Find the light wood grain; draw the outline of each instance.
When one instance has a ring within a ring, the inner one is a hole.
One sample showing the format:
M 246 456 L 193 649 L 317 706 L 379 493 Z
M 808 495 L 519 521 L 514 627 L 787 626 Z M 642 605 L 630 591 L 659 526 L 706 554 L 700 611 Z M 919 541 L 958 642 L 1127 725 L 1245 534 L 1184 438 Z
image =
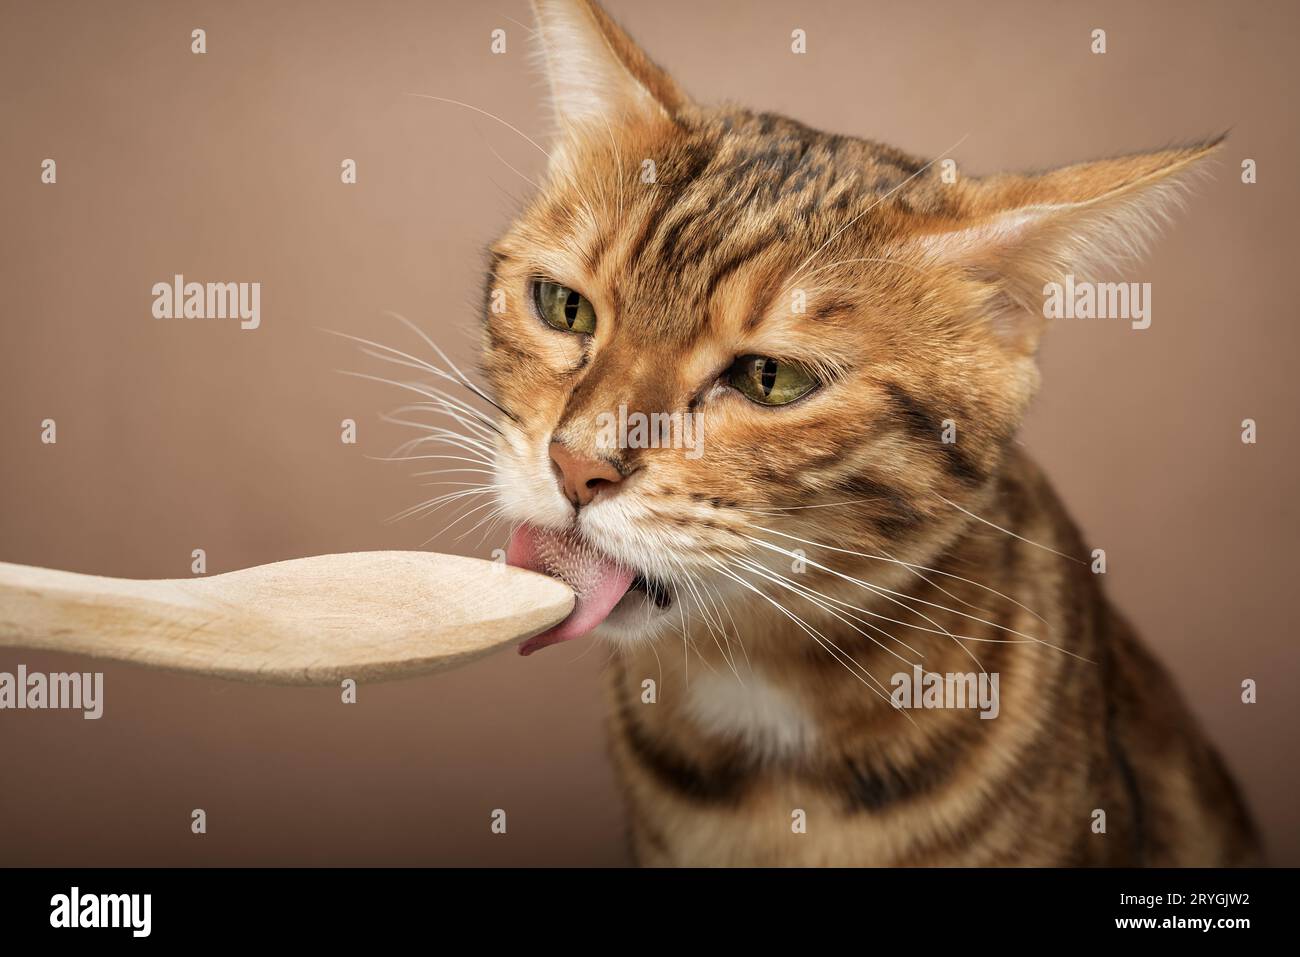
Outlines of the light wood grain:
M 461 664 L 543 631 L 565 618 L 575 603 L 571 589 L 555 579 L 499 563 L 426 552 L 380 551 L 317 556 L 264 565 L 219 575 L 188 579 L 135 580 L 100 577 L 0 562 L 0 646 L 55 650 L 228 678 L 280 684 L 326 684 L 344 679 L 379 680 L 410 676 Z

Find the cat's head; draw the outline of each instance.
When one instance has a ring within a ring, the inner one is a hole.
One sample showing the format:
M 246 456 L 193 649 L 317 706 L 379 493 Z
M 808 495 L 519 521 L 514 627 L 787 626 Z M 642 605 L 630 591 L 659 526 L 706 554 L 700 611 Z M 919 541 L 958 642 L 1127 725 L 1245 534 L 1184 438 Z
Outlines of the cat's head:
M 491 249 L 483 370 L 505 410 L 494 476 L 504 513 L 518 525 L 509 560 L 560 574 L 578 587 L 580 603 L 571 620 L 529 647 L 586 633 L 609 615 L 608 635 L 637 638 L 679 622 L 683 600 L 707 607 L 709 589 L 767 589 L 805 552 L 824 565 L 855 552 L 922 562 L 950 541 L 989 485 L 1038 382 L 1034 353 L 1043 325 L 1043 285 L 1071 274 L 1082 279 L 1142 247 L 1184 172 L 1216 143 L 1083 164 L 1037 175 L 959 176 L 944 158 L 929 163 L 875 142 L 821 132 L 772 114 L 696 106 L 597 5 L 585 0 L 538 0 L 539 35 L 558 128 L 541 193 Z M 834 545 L 845 552 L 816 552 L 811 543 Z

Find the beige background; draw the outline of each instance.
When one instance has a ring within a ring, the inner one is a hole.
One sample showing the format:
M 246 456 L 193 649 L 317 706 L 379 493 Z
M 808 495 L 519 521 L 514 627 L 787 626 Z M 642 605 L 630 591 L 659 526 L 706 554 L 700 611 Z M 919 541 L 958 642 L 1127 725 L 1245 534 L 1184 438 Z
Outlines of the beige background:
M 11 3 L 0 12 L 0 279 L 0 559 L 126 577 L 186 576 L 193 547 L 206 548 L 211 573 L 310 553 L 421 546 L 457 513 L 390 525 L 383 520 L 427 495 L 409 466 L 375 462 L 408 435 L 375 418 L 404 401 L 394 389 L 337 375 L 338 368 L 383 371 L 325 328 L 416 346 L 385 309 L 409 315 L 460 358 L 471 362 L 484 248 L 530 189 L 500 158 L 535 178 L 541 156 L 508 130 L 472 111 L 405 95 L 419 92 L 470 102 L 540 137 L 540 81 L 526 61 L 527 4 L 414 2 Z M 957 157 L 967 172 L 1038 168 L 1233 130 L 1216 172 L 1133 278 L 1153 283 L 1154 326 L 1142 333 L 1115 322 L 1058 325 L 1044 348 L 1045 387 L 1024 435 L 1093 541 L 1109 550 L 1109 588 L 1171 669 L 1244 784 L 1277 862 L 1300 863 L 1296 802 L 1295 497 L 1297 318 L 1290 283 L 1297 261 L 1296 5 L 1287 3 L 609 2 L 612 12 L 700 99 L 731 99 L 933 155 L 968 133 Z M 0 864 L 623 863 L 620 815 L 599 729 L 601 648 L 574 644 L 525 660 L 506 654 L 447 676 L 362 688 L 358 706 L 342 707 L 334 690 L 269 689 L 107 666 L 107 716 L 95 723 L 70 713 L 0 712 Z M 151 285 L 179 272 L 194 280 L 262 281 L 262 328 L 151 319 Z M 0 670 L 82 668 L 81 660 L 0 650 Z M 497 542 L 452 534 L 432 546 L 486 556 Z M 1259 705 L 1238 703 L 1242 677 L 1261 681 Z M 361 444 L 340 445 L 339 421 L 358 419 Z M 1242 446 L 1238 423 L 1258 419 L 1259 445 Z M 489 55 L 489 31 L 507 29 L 509 53 Z M 489 835 L 489 813 L 509 811 L 508 836 Z M 1239 183 L 1241 158 L 1258 160 L 1260 183 Z M 208 811 L 209 834 L 190 835 L 189 810 Z M 792 28 L 808 31 L 809 54 L 789 54 Z M 40 445 L 39 422 L 57 419 L 58 445 Z M 339 184 L 342 159 L 358 160 L 359 184 Z M 1093 27 L 1108 30 L 1109 53 L 1088 52 Z M 58 160 L 58 185 L 38 182 L 43 158 Z M 192 28 L 208 30 L 208 54 L 189 53 Z

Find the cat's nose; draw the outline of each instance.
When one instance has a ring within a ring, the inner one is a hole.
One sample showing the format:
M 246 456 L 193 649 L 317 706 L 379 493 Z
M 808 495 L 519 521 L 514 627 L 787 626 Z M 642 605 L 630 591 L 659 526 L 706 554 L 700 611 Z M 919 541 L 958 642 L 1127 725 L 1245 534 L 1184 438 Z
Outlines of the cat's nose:
M 575 453 L 560 442 L 551 442 L 549 449 L 550 457 L 555 464 L 561 489 L 566 499 L 577 507 L 585 506 L 593 500 L 598 493 L 611 487 L 622 480 L 623 476 L 611 463 Z

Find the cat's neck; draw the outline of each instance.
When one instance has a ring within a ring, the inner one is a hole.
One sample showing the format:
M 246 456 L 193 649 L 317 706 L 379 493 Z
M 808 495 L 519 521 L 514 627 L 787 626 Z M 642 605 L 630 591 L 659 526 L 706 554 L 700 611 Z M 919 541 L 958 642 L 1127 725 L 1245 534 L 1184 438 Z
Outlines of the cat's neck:
M 951 539 L 925 557 L 893 560 L 836 553 L 833 565 L 808 548 L 814 563 L 801 570 L 743 576 L 748 585 L 711 597 L 703 589 L 691 608 L 684 640 L 663 639 L 654 647 L 634 647 L 623 657 L 629 670 L 685 693 L 667 694 L 665 701 L 720 729 L 770 722 L 766 738 L 798 740 L 800 723 L 815 726 L 897 720 L 899 686 L 907 683 L 910 696 L 932 675 L 987 682 L 992 674 L 1051 667 L 1044 657 L 1084 653 L 1070 644 L 1087 640 L 1044 613 L 1055 606 L 1065 577 L 1074 577 L 1076 589 L 1097 591 L 1085 565 L 1055 553 L 1082 555 L 1082 546 L 1046 482 L 1026 458 L 1016 456 L 990 490 L 979 518 L 962 516 Z

